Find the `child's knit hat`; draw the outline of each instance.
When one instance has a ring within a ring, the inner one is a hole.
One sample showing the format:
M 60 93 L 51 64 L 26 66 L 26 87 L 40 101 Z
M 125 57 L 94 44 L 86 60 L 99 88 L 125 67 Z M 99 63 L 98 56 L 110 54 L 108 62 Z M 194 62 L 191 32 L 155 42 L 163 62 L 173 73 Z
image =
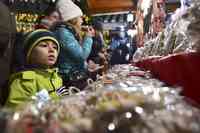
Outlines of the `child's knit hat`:
M 36 47 L 39 43 L 40 42 L 46 40 L 50 40 L 52 41 L 57 45 L 58 49 L 58 54 L 60 51 L 60 47 L 59 43 L 56 38 L 56 37 L 53 32 L 49 31 L 45 29 L 38 29 L 30 33 L 26 36 L 23 45 L 24 43 L 24 49 L 26 61 L 29 62 L 30 60 L 30 56 L 34 47 Z
M 67 21 L 72 19 L 83 15 L 83 13 L 81 9 L 74 3 L 70 0 L 58 0 L 57 5 L 56 3 L 56 7 L 61 16 L 61 18 L 63 21 Z

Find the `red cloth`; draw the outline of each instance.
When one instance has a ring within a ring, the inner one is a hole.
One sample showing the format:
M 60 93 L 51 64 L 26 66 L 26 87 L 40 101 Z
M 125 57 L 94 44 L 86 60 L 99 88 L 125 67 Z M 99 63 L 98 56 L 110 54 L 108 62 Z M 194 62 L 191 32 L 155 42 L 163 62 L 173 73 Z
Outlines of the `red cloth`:
M 140 67 L 147 70 L 150 70 L 155 77 L 161 80 L 170 85 L 175 86 L 179 86 L 183 87 L 183 95 L 192 99 L 199 103 L 200 103 L 200 53 L 189 53 L 185 54 L 172 55 L 167 57 L 158 58 L 154 59 L 147 59 L 136 63 L 136 66 Z

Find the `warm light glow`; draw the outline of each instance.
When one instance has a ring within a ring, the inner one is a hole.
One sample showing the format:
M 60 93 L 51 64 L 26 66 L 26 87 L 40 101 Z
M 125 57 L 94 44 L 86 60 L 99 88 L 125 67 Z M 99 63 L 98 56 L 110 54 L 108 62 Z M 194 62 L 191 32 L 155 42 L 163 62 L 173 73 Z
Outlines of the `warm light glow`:
M 114 123 L 110 123 L 108 126 L 108 128 L 111 132 L 112 131 L 116 128 L 115 127 Z
M 143 112 L 143 108 L 142 108 L 138 106 L 136 108 L 135 106 L 135 111 L 140 114 L 144 113 Z
M 132 113 L 130 112 L 126 112 L 125 116 L 126 114 L 126 118 L 128 118 L 128 119 L 132 118 Z

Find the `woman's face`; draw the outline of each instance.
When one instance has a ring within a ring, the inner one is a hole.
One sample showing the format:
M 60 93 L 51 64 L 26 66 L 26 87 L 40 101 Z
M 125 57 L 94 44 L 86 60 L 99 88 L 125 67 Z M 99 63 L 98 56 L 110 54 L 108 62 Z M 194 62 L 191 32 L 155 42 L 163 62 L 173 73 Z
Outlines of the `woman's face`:
M 49 41 L 43 41 L 39 42 L 39 43 L 32 51 L 30 58 L 30 63 L 33 64 L 48 66 L 51 66 L 55 64 L 58 56 L 58 48 L 56 44 L 52 41 L 48 40 Z
M 81 28 L 83 21 L 82 16 L 81 16 L 77 18 L 77 23 L 76 23 L 79 28 L 81 29 Z

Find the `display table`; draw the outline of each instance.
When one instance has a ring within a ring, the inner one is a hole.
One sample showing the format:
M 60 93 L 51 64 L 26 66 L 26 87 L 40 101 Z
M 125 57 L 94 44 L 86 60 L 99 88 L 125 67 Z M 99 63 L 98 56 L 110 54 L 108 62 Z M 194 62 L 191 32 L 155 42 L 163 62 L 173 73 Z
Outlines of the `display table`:
M 34 133 L 38 132 L 47 133 L 95 133 L 144 133 L 144 131 L 151 133 L 158 133 L 162 132 L 167 133 L 200 133 L 200 110 L 197 108 L 189 104 L 179 94 L 179 90 L 174 87 L 168 87 L 159 80 L 152 77 L 149 72 L 143 71 L 137 67 L 133 66 L 130 64 L 126 64 L 122 65 L 114 65 L 104 76 L 106 77 L 100 77 L 95 81 L 90 83 L 85 90 L 78 93 L 64 96 L 58 101 L 49 100 L 47 101 L 43 101 L 36 97 L 36 99 L 22 106 L 15 110 L 4 109 L 0 110 L 0 127 L 4 132 L 15 133 Z M 111 80 L 113 82 L 104 82 L 104 78 Z
M 199 86 L 200 80 L 200 53 L 181 53 L 183 54 L 172 55 L 164 57 L 157 57 L 143 60 L 136 63 L 136 67 L 137 66 L 146 70 L 150 70 L 153 75 L 157 78 L 163 81 L 169 85 L 175 86 L 179 86 L 183 87 L 183 95 L 184 95 L 197 102 L 198 103 L 200 103 L 200 84 Z

